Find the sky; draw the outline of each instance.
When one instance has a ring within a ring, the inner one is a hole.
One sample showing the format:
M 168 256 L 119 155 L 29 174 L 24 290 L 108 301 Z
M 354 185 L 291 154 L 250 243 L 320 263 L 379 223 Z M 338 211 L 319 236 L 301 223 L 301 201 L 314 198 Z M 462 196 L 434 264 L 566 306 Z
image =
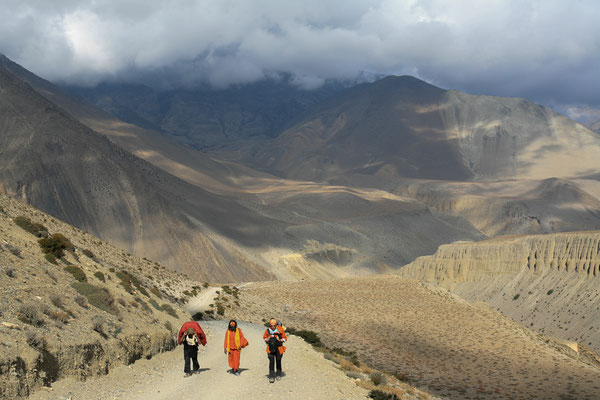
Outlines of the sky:
M 294 83 L 307 90 L 318 87 L 327 79 L 352 80 L 381 74 L 412 75 L 443 88 L 460 90 L 471 93 L 525 98 L 584 118 L 598 112 L 600 105 L 600 1 L 588 0 L 211 0 L 0 0 L 0 52 L 42 77 L 55 82 L 89 86 L 104 81 L 129 82 L 145 79 L 171 86 L 191 87 L 205 82 L 217 88 L 290 74 Z

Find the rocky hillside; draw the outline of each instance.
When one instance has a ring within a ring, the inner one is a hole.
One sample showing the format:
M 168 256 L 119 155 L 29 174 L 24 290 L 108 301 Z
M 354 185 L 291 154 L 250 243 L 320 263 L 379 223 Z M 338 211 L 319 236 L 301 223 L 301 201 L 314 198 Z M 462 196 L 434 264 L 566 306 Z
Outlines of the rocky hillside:
M 411 181 L 402 183 L 395 187 L 389 187 L 390 191 L 416 200 L 438 212 L 465 219 L 487 236 L 492 237 L 500 235 L 552 233 L 558 232 L 600 229 L 600 182 L 594 179 L 568 180 L 556 178 L 550 178 L 542 180 L 516 180 L 489 182 L 467 182 Z
M 295 86 L 287 78 L 277 80 L 268 80 L 251 84 L 231 87 L 226 89 L 216 89 L 205 87 L 165 90 L 158 90 L 142 84 L 102 84 L 95 87 L 61 87 L 67 92 L 91 103 L 123 121 L 147 128 L 163 132 L 183 143 L 195 148 L 225 144 L 234 140 L 276 136 L 289 126 L 291 122 L 323 100 L 343 88 L 340 84 L 327 84 L 318 90 L 304 90 Z
M 357 174 L 369 176 L 451 180 L 542 179 L 552 177 L 586 176 L 600 171 L 596 160 L 600 158 L 600 138 L 592 131 L 549 109 L 521 99 L 471 95 L 455 91 L 446 91 L 409 76 L 390 76 L 375 82 L 354 87 L 341 92 L 321 104 L 267 145 L 262 144 L 237 154 L 240 159 L 283 177 L 321 181 Z
M 252 228 L 271 227 L 261 233 L 276 242 L 282 228 L 275 222 L 252 212 L 235 201 L 216 195 L 184 181 L 129 153 L 75 119 L 62 108 L 44 98 L 29 85 L 0 65 L 0 189 L 80 228 L 91 232 L 130 252 L 142 255 L 199 278 L 226 281 L 234 278 L 252 280 L 268 279 L 270 275 L 238 251 L 239 246 L 255 246 L 263 240 Z M 224 235 L 230 242 L 226 244 L 221 240 Z
M 181 306 L 187 296 L 202 290 L 201 284 L 182 277 L 149 260 L 137 258 L 101 241 L 93 236 L 29 206 L 0 193 L 0 297 L 1 301 L 0 322 L 0 397 L 9 399 L 23 397 L 61 378 L 71 376 L 81 379 L 108 373 L 114 366 L 133 362 L 173 348 L 175 335 L 181 323 L 190 317 Z
M 600 294 L 600 232 L 576 232 L 541 235 L 501 237 L 480 242 L 442 245 L 434 255 L 421 257 L 401 269 L 399 275 L 437 283 L 470 300 L 484 301 L 514 319 L 543 333 L 585 344 L 600 352 L 600 332 L 597 328 L 600 323 L 600 311 L 595 301 Z

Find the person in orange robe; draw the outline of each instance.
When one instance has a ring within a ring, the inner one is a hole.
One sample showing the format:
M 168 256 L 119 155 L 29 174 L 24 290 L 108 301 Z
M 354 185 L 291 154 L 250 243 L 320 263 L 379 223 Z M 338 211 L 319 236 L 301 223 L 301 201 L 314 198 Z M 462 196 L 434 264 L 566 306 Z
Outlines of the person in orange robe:
M 239 369 L 241 350 L 247 346 L 248 342 L 245 338 L 241 329 L 237 327 L 237 323 L 235 320 L 231 320 L 228 325 L 228 328 L 225 334 L 224 347 L 224 352 L 228 357 L 229 366 L 231 367 L 231 373 L 232 373 L 238 376 L 240 375 Z

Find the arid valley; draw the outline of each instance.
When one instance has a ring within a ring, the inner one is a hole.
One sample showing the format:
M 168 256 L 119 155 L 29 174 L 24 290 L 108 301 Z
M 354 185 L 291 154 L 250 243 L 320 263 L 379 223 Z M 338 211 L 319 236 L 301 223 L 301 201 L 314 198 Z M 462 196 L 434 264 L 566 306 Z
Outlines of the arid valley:
M 572 7 L 561 1 L 540 5 L 397 1 L 285 5 L 268 1 L 254 6 L 193 1 L 168 8 L 162 3 L 61 2 L 54 10 L 31 1 L 0 6 L 0 16 L 11 23 L 0 30 L 0 397 L 10 399 L 173 399 L 198 394 L 205 398 L 366 399 L 599 399 L 600 393 L 600 145 L 597 61 L 578 48 L 597 54 L 598 44 L 582 38 L 597 37 L 598 6 L 586 0 Z M 199 349 L 200 373 L 184 377 L 180 327 L 192 319 L 205 328 L 209 343 Z M 283 380 L 269 372 L 263 333 L 271 318 L 277 318 L 287 333 Z M 241 375 L 229 374 L 221 343 L 230 319 L 237 320 L 250 344 L 241 353 Z

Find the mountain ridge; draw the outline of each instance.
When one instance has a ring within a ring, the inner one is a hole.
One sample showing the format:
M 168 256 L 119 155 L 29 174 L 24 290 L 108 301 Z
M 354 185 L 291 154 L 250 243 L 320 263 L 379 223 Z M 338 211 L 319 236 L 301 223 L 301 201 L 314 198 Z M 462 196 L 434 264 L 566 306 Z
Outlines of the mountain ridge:
M 140 237 L 146 237 L 147 255 L 173 266 L 181 266 L 190 273 L 206 273 L 206 277 L 226 279 L 229 267 L 244 259 L 241 254 L 229 253 L 227 262 L 223 257 L 227 252 L 216 251 L 215 245 L 202 232 L 225 229 L 229 236 L 250 244 L 254 241 L 253 237 L 238 227 L 220 223 L 216 216 L 226 214 L 238 217 L 240 224 L 248 218 L 264 222 L 269 221 L 233 202 L 183 182 L 112 144 L 107 138 L 98 134 L 81 124 L 67 113 L 40 96 L 31 88 L 0 67 L 3 114 L 0 123 L 4 132 L 2 148 L 7 150 L 0 155 L 3 159 L 2 182 L 5 192 L 14 194 L 59 217 L 91 232 L 104 236 L 130 250 L 140 251 Z M 240 273 L 250 272 L 249 277 L 269 277 L 258 267 L 246 259 Z M 166 228 L 170 233 L 164 236 L 166 244 L 161 248 L 148 245 L 154 236 Z M 219 270 L 211 266 L 204 272 L 198 271 L 197 258 L 205 257 L 208 265 L 220 264 Z M 195 242 L 194 246 L 178 248 L 180 244 L 190 241 Z M 179 226 L 171 224 L 172 219 L 185 222 Z M 198 212 L 208 214 L 208 218 L 198 218 Z M 202 219 L 204 226 L 196 224 Z M 101 217 L 89 219 L 93 215 Z

